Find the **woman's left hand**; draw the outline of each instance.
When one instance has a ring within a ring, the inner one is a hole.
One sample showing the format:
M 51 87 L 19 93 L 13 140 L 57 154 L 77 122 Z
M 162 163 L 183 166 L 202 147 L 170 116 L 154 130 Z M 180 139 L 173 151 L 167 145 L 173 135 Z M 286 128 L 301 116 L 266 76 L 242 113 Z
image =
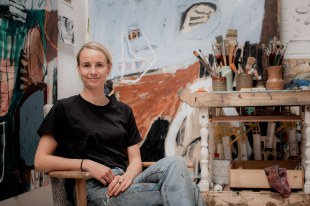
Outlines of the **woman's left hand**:
M 127 175 L 124 175 L 120 176 L 115 176 L 115 177 L 109 185 L 108 188 L 108 195 L 109 197 L 114 196 L 116 196 L 122 192 L 124 192 L 132 183 L 133 179 L 129 177 L 125 176 Z

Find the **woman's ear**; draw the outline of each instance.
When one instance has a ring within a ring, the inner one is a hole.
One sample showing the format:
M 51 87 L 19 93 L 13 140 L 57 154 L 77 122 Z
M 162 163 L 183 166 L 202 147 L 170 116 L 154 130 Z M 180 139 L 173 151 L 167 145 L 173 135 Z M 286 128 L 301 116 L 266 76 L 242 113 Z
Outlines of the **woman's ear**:
M 81 76 L 79 66 L 78 64 L 77 67 L 76 66 L 79 76 Z
M 109 64 L 107 72 L 108 77 L 109 76 L 111 71 L 112 66 L 113 65 Z

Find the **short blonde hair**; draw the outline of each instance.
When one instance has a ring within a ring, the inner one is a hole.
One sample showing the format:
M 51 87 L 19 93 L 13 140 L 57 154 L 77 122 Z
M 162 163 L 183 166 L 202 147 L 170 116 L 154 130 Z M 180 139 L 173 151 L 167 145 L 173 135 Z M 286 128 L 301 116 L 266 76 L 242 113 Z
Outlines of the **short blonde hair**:
M 96 50 L 100 52 L 105 55 L 105 56 L 107 60 L 107 62 L 111 67 L 112 63 L 112 58 L 111 54 L 108 49 L 101 44 L 97 42 L 89 42 L 85 44 L 84 44 L 80 49 L 78 53 L 76 59 L 77 57 L 77 63 L 79 66 L 80 62 L 80 56 L 81 52 L 85 49 L 91 49 Z

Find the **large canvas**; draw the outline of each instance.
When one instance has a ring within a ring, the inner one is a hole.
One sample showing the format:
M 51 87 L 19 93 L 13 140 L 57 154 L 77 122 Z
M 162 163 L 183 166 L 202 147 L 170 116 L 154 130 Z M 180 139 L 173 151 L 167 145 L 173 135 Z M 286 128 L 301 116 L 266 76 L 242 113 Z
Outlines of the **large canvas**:
M 200 66 L 197 58 L 193 55 L 193 51 L 200 50 L 206 55 L 212 53 L 212 45 L 215 41 L 215 37 L 219 35 L 225 36 L 227 29 L 233 29 L 238 31 L 238 41 L 241 45 L 248 41 L 252 44 L 268 43 L 269 39 L 278 36 L 278 1 L 255 0 L 251 1 L 203 0 L 199 1 L 187 0 L 144 0 L 136 1 L 122 0 L 118 1 L 108 0 L 103 1 L 97 0 L 91 0 L 89 4 L 90 26 L 90 38 L 103 44 L 111 50 L 113 58 L 113 68 L 110 78 L 113 82 L 115 88 L 114 90 L 117 98 L 127 103 L 132 107 L 136 117 L 139 130 L 144 141 L 141 145 L 142 160 L 147 161 L 155 161 L 167 155 L 180 155 L 187 156 L 191 162 L 199 162 L 194 153 L 195 147 L 199 147 L 200 138 L 199 125 L 195 124 L 197 116 L 197 111 L 185 104 L 179 101 L 178 94 L 181 89 L 207 84 L 199 75 Z
M 57 66 L 57 0 L 27 0 L 23 1 L 3 0 L 0 3 L 0 77 L 1 81 L 0 94 L 0 201 L 28 191 L 48 183 L 48 178 L 34 170 L 34 156 L 39 139 L 39 137 L 36 131 L 43 119 L 43 105 L 47 103 L 52 103 L 56 100 Z

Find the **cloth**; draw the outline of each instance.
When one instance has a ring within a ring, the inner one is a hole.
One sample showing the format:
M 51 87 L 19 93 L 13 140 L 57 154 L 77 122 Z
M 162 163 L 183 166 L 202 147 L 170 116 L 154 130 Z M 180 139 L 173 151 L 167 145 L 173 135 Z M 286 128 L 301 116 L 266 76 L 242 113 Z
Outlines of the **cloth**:
M 106 106 L 96 106 L 83 99 L 80 95 L 79 95 L 57 101 L 44 120 L 38 130 L 39 137 L 43 134 L 52 134 L 55 138 L 58 144 L 56 155 L 71 158 L 90 159 L 105 165 L 111 168 L 120 168 L 125 170 L 128 164 L 127 151 L 127 147 L 131 146 L 140 142 L 141 138 L 138 130 L 136 124 L 132 110 L 129 106 L 115 99 L 108 97 L 110 101 Z
M 282 196 L 287 197 L 291 194 L 291 190 L 287 179 L 287 170 L 284 168 L 280 168 L 279 165 L 273 165 L 275 166 L 271 166 L 264 169 L 266 175 L 269 183 L 271 187 L 278 191 Z
M 92 179 L 87 181 L 87 190 L 88 206 L 118 206 L 122 205 L 131 206 L 153 206 L 157 205 L 172 206 L 203 206 L 205 204 L 197 186 L 192 182 L 186 166 L 183 157 L 179 156 L 172 156 L 170 157 L 166 157 L 158 161 L 153 165 L 149 167 L 134 179 L 133 183 L 127 190 L 115 197 L 107 198 L 107 187 L 104 187 L 99 181 Z M 123 169 L 116 168 L 112 170 L 116 175 L 120 175 L 124 173 Z

